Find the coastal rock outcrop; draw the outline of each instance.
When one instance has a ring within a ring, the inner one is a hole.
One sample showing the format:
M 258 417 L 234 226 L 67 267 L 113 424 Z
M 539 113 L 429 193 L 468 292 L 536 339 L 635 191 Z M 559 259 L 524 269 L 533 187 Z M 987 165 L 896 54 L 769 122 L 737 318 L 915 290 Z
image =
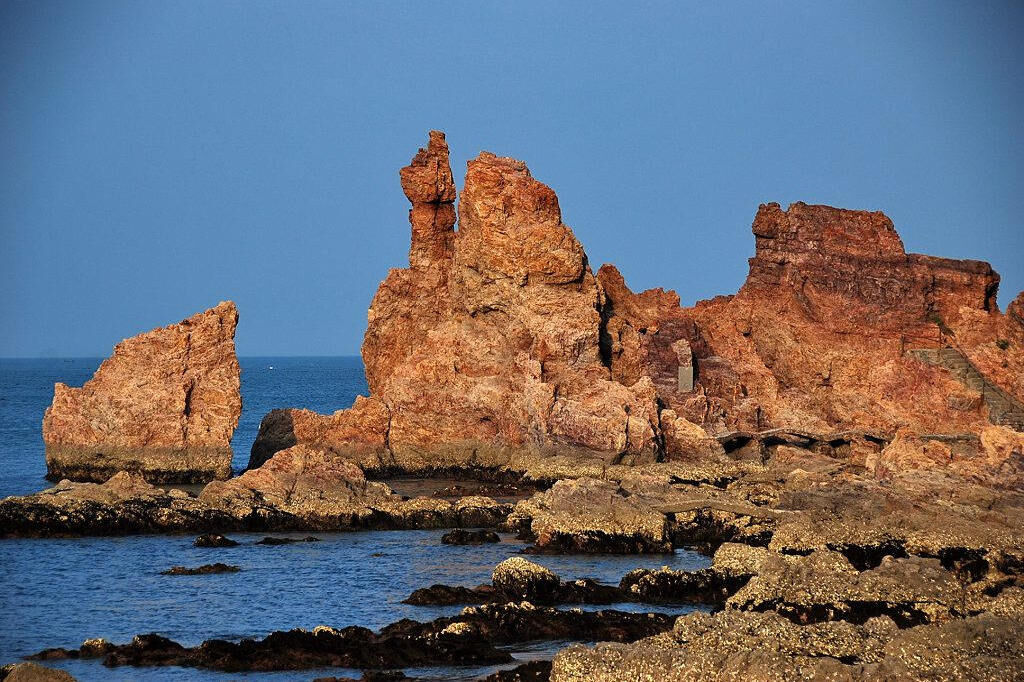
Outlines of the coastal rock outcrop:
M 550 188 L 534 179 L 524 163 L 484 152 L 469 163 L 458 209 L 459 230 L 455 232 L 454 190 L 444 135 L 433 131 L 428 144 L 401 173 L 402 186 L 411 202 L 412 245 L 409 268 L 392 270 L 377 291 L 369 312 L 362 354 L 371 395 L 346 412 L 320 417 L 294 410 L 268 415 L 254 448 L 253 465 L 266 460 L 281 444 L 305 442 L 355 459 L 367 467 L 420 470 L 459 466 L 500 466 L 522 457 L 575 453 L 610 461 L 652 461 L 660 455 L 661 439 L 656 392 L 649 378 L 628 385 L 615 381 L 600 352 L 603 292 L 578 241 L 562 220 L 556 195 Z M 331 426 L 339 422 L 369 425 L 351 433 Z
M 231 438 L 241 413 L 240 372 L 233 341 L 239 315 L 233 302 L 225 302 L 176 324 L 158 329 L 121 341 L 88 382 L 78 389 L 57 382 L 52 403 L 44 415 L 43 429 L 49 478 L 102 482 L 121 470 L 139 473 L 152 483 L 193 483 L 228 477 L 231 473 Z
M 999 277 L 987 263 L 910 254 L 885 214 L 795 203 L 785 210 L 775 203 L 760 206 L 752 227 L 757 249 L 741 291 L 683 308 L 677 293 L 658 288 L 634 294 L 619 271 L 607 264 L 594 273 L 579 241 L 562 221 L 556 193 L 534 178 L 522 162 L 484 152 L 469 162 L 458 205 L 445 135 L 433 130 L 428 143 L 399 174 L 410 204 L 411 244 L 408 268 L 391 270 L 372 300 L 362 351 L 370 395 L 331 416 L 300 410 L 278 410 L 267 415 L 254 445 L 250 468 L 295 444 L 308 444 L 382 473 L 504 468 L 522 472 L 555 454 L 610 465 L 673 461 L 710 462 L 745 456 L 793 456 L 793 451 L 736 451 L 738 441 L 767 444 L 757 433 L 809 434 L 820 447 L 861 467 L 903 428 L 922 434 L 978 435 L 993 423 L 1022 430 L 1024 373 L 1024 326 L 1019 299 L 1002 315 L 995 303 Z M 967 446 L 946 464 L 970 460 Z
M 930 433 L 973 433 L 988 424 L 986 413 L 971 406 L 970 397 L 952 403 L 948 396 L 964 394 L 965 388 L 952 373 L 921 361 L 911 351 L 955 345 L 962 340 L 948 326 L 960 314 L 993 321 L 1002 317 L 994 304 L 999 278 L 987 263 L 944 259 L 907 253 L 891 222 L 883 213 L 840 209 L 796 203 L 784 211 L 776 204 L 761 205 L 753 224 L 756 249 L 745 284 L 735 296 L 717 297 L 681 311 L 663 304 L 646 315 L 680 327 L 679 318 L 690 320 L 696 329 L 686 338 L 692 349 L 696 376 L 693 392 L 661 392 L 662 399 L 681 415 L 715 433 L 731 430 L 760 431 L 777 427 L 824 433 L 858 430 L 891 435 L 904 425 Z M 656 354 L 650 373 L 663 372 L 674 363 Z M 611 296 L 614 310 L 624 309 Z M 609 288 L 628 300 L 629 294 Z

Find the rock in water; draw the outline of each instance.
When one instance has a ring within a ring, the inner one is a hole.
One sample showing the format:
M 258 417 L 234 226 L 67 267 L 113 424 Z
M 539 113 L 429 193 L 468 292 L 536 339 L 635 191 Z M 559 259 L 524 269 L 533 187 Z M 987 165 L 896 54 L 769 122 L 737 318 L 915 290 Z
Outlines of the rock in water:
M 560 587 L 560 581 L 557 575 L 543 567 L 520 557 L 512 557 L 497 564 L 492 573 L 492 583 L 496 591 L 510 600 L 527 600 L 533 602 L 548 603 L 552 602 Z
M 175 566 L 162 572 L 161 575 L 185 575 L 190 576 L 229 573 L 235 573 L 241 570 L 238 566 L 230 565 L 218 562 L 214 564 L 208 564 L 193 568 L 182 566 Z
M 43 666 L 29 662 L 0 666 L 0 680 L 7 682 L 75 682 L 75 678 L 65 671 Z
M 211 533 L 198 536 L 193 544 L 195 547 L 210 548 L 222 548 L 238 546 L 238 542 L 219 534 Z
M 153 483 L 191 483 L 228 478 L 231 473 L 231 438 L 241 413 L 240 372 L 233 341 L 239 314 L 233 302 L 226 302 L 174 325 L 157 329 L 120 342 L 91 379 L 78 389 L 57 382 L 52 403 L 45 413 L 43 429 L 49 478 L 102 482 L 118 471 L 138 472 Z
M 475 530 L 455 529 L 442 536 L 441 540 L 443 544 L 456 545 L 468 545 L 477 544 L 496 543 L 500 542 L 500 537 L 495 531 L 484 529 Z

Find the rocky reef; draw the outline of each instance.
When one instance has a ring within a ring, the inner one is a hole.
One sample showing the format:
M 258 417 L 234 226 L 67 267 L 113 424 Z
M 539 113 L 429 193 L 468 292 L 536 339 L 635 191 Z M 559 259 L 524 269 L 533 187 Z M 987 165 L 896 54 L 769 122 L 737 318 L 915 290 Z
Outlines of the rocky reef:
M 44 415 L 43 426 L 48 478 L 103 482 L 119 471 L 138 472 L 151 482 L 195 483 L 231 476 L 231 454 L 230 441 L 241 412 L 240 371 L 233 344 L 238 317 L 235 304 L 227 301 L 178 323 L 123 340 L 81 389 L 59 383 L 55 385 L 53 402 Z
M 519 556 L 497 565 L 489 586 L 425 586 L 408 597 L 410 604 L 471 604 L 461 616 L 422 624 L 404 620 L 377 633 L 358 628 L 293 631 L 233 644 L 214 640 L 189 649 L 155 635 L 49 655 L 103 657 L 108 665 L 189 665 L 224 670 L 264 670 L 339 665 L 362 667 L 508 661 L 499 645 L 528 638 L 620 641 L 560 652 L 550 668 L 551 680 L 654 679 L 1018 679 L 1024 634 L 1024 293 L 1000 313 L 996 300 L 999 277 L 988 264 L 907 253 L 891 221 L 881 213 L 802 204 L 760 206 L 753 222 L 755 253 L 740 292 L 684 307 L 674 292 L 657 289 L 634 293 L 613 265 L 595 271 L 561 213 L 556 195 L 519 161 L 484 153 L 469 162 L 458 204 L 445 136 L 437 131 L 399 175 L 408 200 L 412 239 L 408 267 L 390 271 L 372 301 L 362 351 L 370 395 L 331 415 L 283 407 L 264 416 L 245 474 L 209 483 L 197 496 L 153 486 L 160 480 L 227 477 L 229 439 L 240 409 L 232 336 L 237 315 L 230 304 L 123 343 L 82 390 L 58 386 L 44 426 L 51 475 L 106 482 L 61 481 L 47 492 L 0 501 L 0 536 L 202 532 L 197 546 L 231 546 L 218 532 L 458 527 L 443 542 L 458 545 L 500 541 L 491 528 L 517 533 L 530 553 L 662 553 L 689 546 L 713 557 L 712 567 L 697 571 L 635 570 L 613 586 L 586 580 L 568 582 Z M 557 610 L 556 604 L 700 604 L 714 611 L 683 616 Z M 434 495 L 406 498 L 389 485 L 397 475 L 456 477 Z M 544 680 L 545 665 L 523 672 Z

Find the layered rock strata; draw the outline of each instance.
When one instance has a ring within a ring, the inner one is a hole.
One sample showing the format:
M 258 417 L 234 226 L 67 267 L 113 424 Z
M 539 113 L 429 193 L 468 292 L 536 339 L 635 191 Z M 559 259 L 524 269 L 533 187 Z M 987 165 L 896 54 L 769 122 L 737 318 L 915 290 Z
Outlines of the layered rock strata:
M 121 341 L 88 382 L 78 389 L 57 382 L 52 403 L 44 415 L 43 426 L 48 478 L 103 482 L 119 471 L 139 473 L 152 482 L 199 483 L 230 476 L 232 454 L 230 442 L 241 412 L 240 371 L 233 341 L 239 315 L 233 302 L 225 302 L 176 324 L 158 329 Z

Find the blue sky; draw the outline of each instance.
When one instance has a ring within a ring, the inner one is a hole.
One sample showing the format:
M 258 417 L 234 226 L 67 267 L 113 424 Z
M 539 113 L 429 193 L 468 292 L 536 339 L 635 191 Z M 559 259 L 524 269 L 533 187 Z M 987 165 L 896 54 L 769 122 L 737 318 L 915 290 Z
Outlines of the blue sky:
M 1003 308 L 1024 285 L 1024 47 L 1024 4 L 972 2 L 716 3 L 482 2 L 0 2 L 0 356 L 105 356 L 118 340 L 233 298 L 240 305 L 239 354 L 357 354 L 372 294 L 389 268 L 405 265 L 408 246 L 407 206 L 396 175 L 434 127 L 447 132 L 459 185 L 468 159 L 483 149 L 523 159 L 559 195 L 565 221 L 583 242 L 592 263 L 615 262 L 633 289 L 661 286 L 678 290 L 685 304 L 738 289 L 754 247 L 749 227 L 759 203 L 799 201 L 886 211 L 913 252 L 990 261 L 1003 277 L 999 301 Z

